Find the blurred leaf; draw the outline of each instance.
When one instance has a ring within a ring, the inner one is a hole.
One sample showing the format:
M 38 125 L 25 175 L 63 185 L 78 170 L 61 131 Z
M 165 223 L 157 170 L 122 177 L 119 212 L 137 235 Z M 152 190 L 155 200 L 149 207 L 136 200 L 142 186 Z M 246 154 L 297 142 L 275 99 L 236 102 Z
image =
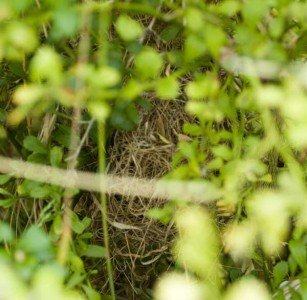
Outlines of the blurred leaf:
M 252 25 L 256 25 L 258 21 L 265 16 L 265 15 L 268 11 L 270 5 L 270 1 L 263 1 L 259 2 L 258 0 L 248 0 L 250 1 L 244 3 L 242 8 L 242 12 L 243 16 L 244 17 L 247 24 Z
M 133 79 L 132 79 L 127 82 L 127 83 L 123 88 L 121 91 L 121 94 L 123 98 L 128 100 L 132 100 L 141 95 L 142 91 L 143 91 L 143 87 L 141 83 Z
M 70 289 L 75 287 L 83 282 L 86 277 L 86 274 L 83 272 L 74 272 L 70 277 L 67 283 L 67 288 L 69 288 Z
M 231 160 L 233 156 L 233 154 L 230 148 L 225 145 L 218 145 L 220 146 L 212 147 L 212 151 L 215 156 L 218 157 L 219 157 L 226 161 Z
M 33 81 L 40 82 L 47 79 L 51 83 L 59 83 L 62 77 L 62 60 L 59 54 L 52 47 L 48 46 L 42 46 L 38 50 L 34 56 L 31 61 L 30 68 L 30 76 Z
M 100 300 L 102 299 L 100 294 L 95 290 L 91 287 L 86 285 L 82 285 L 82 287 L 89 300 Z
M 291 240 L 289 243 L 289 247 L 291 254 L 297 263 L 301 268 L 303 270 L 305 270 L 306 266 L 306 247 L 303 241 Z
M 63 156 L 63 152 L 61 148 L 62 147 L 55 146 L 51 148 L 50 153 L 50 162 L 51 166 L 58 167 L 62 164 L 61 163 Z
M 135 129 L 138 123 L 139 119 L 138 111 L 137 110 L 134 103 L 124 101 L 116 105 L 111 114 L 110 119 L 110 124 L 115 128 L 128 131 Z
M 172 76 L 167 77 L 163 78 L 162 78 L 157 81 L 156 90 L 157 96 L 162 99 L 173 100 L 178 96 L 179 90 L 179 84 L 176 78 Z
M 28 295 L 28 289 L 25 283 L 22 282 L 17 272 L 12 268 L 10 264 L 6 263 L 7 262 L 0 261 L 0 271 L 1 293 L 1 298 L 3 299 L 14 300 L 22 300 L 27 299 Z
M 217 9 L 218 12 L 222 14 L 224 14 L 228 16 L 232 16 L 236 14 L 240 10 L 241 4 L 235 0 L 226 0 L 224 1 L 219 3 Z
M 49 236 L 45 233 L 42 229 L 35 225 L 33 225 L 27 229 L 21 237 L 18 243 L 18 248 L 26 252 L 26 253 L 34 255 L 37 259 L 44 260 L 50 259 L 54 257 L 52 246 Z
M 276 264 L 273 269 L 273 274 L 274 286 L 277 287 L 278 287 L 281 282 L 285 279 L 288 273 L 288 263 L 284 261 L 281 261 Z
M 6 184 L 12 177 L 13 176 L 0 174 L 0 185 Z
M 198 58 L 206 53 L 207 47 L 205 42 L 204 39 L 196 35 L 188 35 L 188 36 L 185 41 L 184 46 L 184 54 L 185 62 L 188 63 Z
M 168 43 L 171 42 L 176 39 L 181 30 L 180 26 L 177 24 L 172 24 L 163 28 L 160 34 L 160 38 L 164 41 Z
M 4 188 L 0 188 L 0 195 L 12 196 L 12 194 L 5 189 Z
M 272 299 L 272 298 L 265 284 L 261 281 L 255 278 L 251 277 L 247 277 L 245 276 L 232 284 L 228 287 L 225 294 L 223 299 L 226 300 L 243 300 L 249 298 L 250 294 L 250 291 L 253 291 L 253 297 L 258 300 L 268 300 Z
M 205 38 L 208 49 L 212 56 L 217 59 L 220 53 L 221 48 L 226 44 L 227 40 L 225 32 L 219 27 L 206 24 L 205 29 Z
M 13 198 L 0 199 L 0 207 L 2 207 L 6 209 L 13 206 L 14 205 L 15 205 L 18 200 L 17 198 L 11 197 Z
M 0 225 L 0 242 L 12 242 L 15 236 L 13 231 L 10 226 L 6 223 L 1 222 Z
M 12 0 L 8 1 L 5 1 L 10 4 L 10 6 L 18 12 L 24 11 L 25 10 L 30 7 L 32 6 L 30 5 L 35 5 L 35 1 L 33 0 L 25 0 L 21 1 L 17 0 Z
M 158 220 L 164 224 L 166 224 L 171 220 L 172 216 L 172 210 L 167 206 L 166 206 L 162 208 L 152 208 L 148 210 L 145 214 L 148 217 L 153 219 Z
M 118 70 L 112 67 L 106 66 L 102 66 L 97 69 L 94 74 L 93 78 L 91 78 L 93 84 L 97 87 L 106 88 L 111 87 L 119 83 L 121 79 L 121 75 L 118 71 Z
M 107 253 L 105 248 L 101 246 L 95 245 L 88 245 L 87 250 L 84 254 L 84 256 L 96 258 L 100 258 L 105 256 L 106 254 Z
M 290 273 L 293 277 L 296 272 L 298 267 L 298 265 L 292 254 L 291 255 L 290 254 L 288 258 L 288 262 Z
M 126 15 L 120 15 L 116 22 L 115 26 L 118 33 L 123 40 L 127 41 L 131 41 L 142 36 L 143 32 L 143 28 L 140 23 Z
M 48 153 L 48 150 L 46 146 L 40 142 L 40 141 L 37 137 L 29 135 L 29 136 L 26 137 L 23 142 L 23 146 L 28 150 L 32 152 L 38 153 L 40 154 L 44 154 Z
M 100 102 L 94 101 L 96 102 L 91 102 L 88 104 L 88 108 L 91 115 L 97 120 L 101 122 L 104 122 L 109 116 L 111 112 L 109 105 L 106 103 Z
M 187 8 L 185 13 L 186 23 L 186 27 L 192 31 L 201 31 L 208 25 L 206 24 L 205 26 L 205 24 L 202 11 L 199 9 L 192 7 L 188 7 L 190 8 Z
M 146 48 L 135 57 L 135 67 L 137 72 L 140 76 L 142 78 L 147 79 L 151 79 L 159 75 L 162 69 L 163 65 L 163 60 L 161 56 L 152 48 L 147 47 L 149 48 Z
M 76 213 L 72 212 L 72 225 L 71 223 L 72 228 L 75 233 L 80 234 L 90 225 L 91 221 L 91 219 L 87 217 L 83 218 L 83 220 L 81 221 Z
M 34 51 L 38 44 L 37 35 L 33 28 L 32 28 L 24 23 L 15 22 L 11 22 L 8 28 L 8 33 L 7 31 L 9 41 L 18 49 L 27 53 Z
M 190 135 L 195 136 L 199 136 L 203 134 L 203 128 L 200 126 L 195 124 L 189 123 L 185 123 L 183 126 L 183 132 Z
M 53 136 L 54 140 L 64 147 L 69 148 L 70 143 L 71 133 L 74 137 L 72 138 L 76 139 L 78 145 L 80 142 L 80 138 L 73 129 L 66 125 L 59 123 L 57 126 L 56 130 L 53 132 Z
M 15 91 L 13 95 L 13 100 L 15 104 L 20 105 L 29 105 L 34 104 L 40 100 L 43 95 L 44 91 L 42 87 L 40 85 L 34 84 L 25 84 L 27 85 L 22 85 L 18 87 Z
M 80 17 L 77 11 L 70 6 L 69 5 L 60 7 L 62 8 L 57 10 L 53 13 L 53 25 L 51 29 L 51 36 L 55 39 L 59 39 L 67 37 L 71 38 L 73 35 L 77 33 L 77 30 L 79 26 L 79 23 Z
M 194 206 L 183 209 L 178 212 L 176 217 L 176 221 L 180 234 L 174 249 L 175 254 L 178 258 L 178 262 L 186 267 L 189 271 L 194 272 L 204 280 L 212 280 L 218 287 L 218 256 L 220 244 L 212 221 L 207 211 L 199 207 Z

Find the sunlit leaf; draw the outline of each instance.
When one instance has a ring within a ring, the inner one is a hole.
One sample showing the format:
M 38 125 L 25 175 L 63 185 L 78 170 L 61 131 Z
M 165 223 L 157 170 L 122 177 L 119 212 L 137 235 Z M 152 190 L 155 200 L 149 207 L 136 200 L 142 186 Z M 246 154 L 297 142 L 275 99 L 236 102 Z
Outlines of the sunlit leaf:
M 143 33 L 143 29 L 140 23 L 126 15 L 120 15 L 116 22 L 116 29 L 121 38 L 126 41 L 131 41 L 135 39 L 140 37 Z
M 135 67 L 140 76 L 145 78 L 146 79 L 150 79 L 156 77 L 160 73 L 163 66 L 163 60 L 161 56 L 154 49 L 150 48 L 147 48 L 144 50 L 136 56 L 135 61 Z
M 162 78 L 159 80 L 157 82 L 156 90 L 157 96 L 161 98 L 162 99 L 175 99 L 177 96 L 179 92 L 179 84 L 176 78 L 171 76 L 170 77 Z

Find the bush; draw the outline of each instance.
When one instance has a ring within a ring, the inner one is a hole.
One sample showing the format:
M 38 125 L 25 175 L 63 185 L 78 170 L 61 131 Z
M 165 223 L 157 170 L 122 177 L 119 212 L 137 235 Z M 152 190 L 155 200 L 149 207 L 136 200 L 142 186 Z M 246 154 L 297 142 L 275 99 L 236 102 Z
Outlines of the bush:
M 0 4 L 0 123 L 0 176 L 1 212 L 0 299 L 46 298 L 77 299 L 113 299 L 121 294 L 117 278 L 113 278 L 111 239 L 108 222 L 124 230 L 138 230 L 136 226 L 113 222 L 108 219 L 108 193 L 125 196 L 161 197 L 158 207 L 142 212 L 142 217 L 167 231 L 175 223 L 177 236 L 171 247 L 172 261 L 154 265 L 154 271 L 161 277 L 155 286 L 127 287 L 142 298 L 171 299 L 262 299 L 291 297 L 304 299 L 306 292 L 306 185 L 307 113 L 305 52 L 307 5 L 305 1 L 276 0 L 164 1 L 33 1 L 3 0 Z M 102 184 L 94 173 L 106 174 L 110 164 L 109 148 L 122 146 L 113 143 L 121 132 L 140 132 L 140 128 L 148 128 L 150 121 L 161 130 L 147 137 L 172 151 L 172 169 L 161 180 L 135 181 L 133 193 L 128 183 L 131 178 L 103 177 L 107 183 Z M 78 206 L 88 209 L 80 199 L 84 196 L 83 189 L 100 193 L 101 225 L 103 233 L 103 244 L 93 237 L 94 220 L 76 210 Z M 183 103 L 187 115 L 177 123 L 183 128 L 169 128 L 167 137 L 159 111 L 156 118 L 144 120 L 143 112 L 159 110 L 163 103 Z M 107 265 L 100 286 L 105 286 L 100 295 L 97 291 L 96 261 Z M 92 174 L 76 173 L 76 169 L 93 172 Z M 67 169 L 69 173 L 59 172 L 58 168 Z

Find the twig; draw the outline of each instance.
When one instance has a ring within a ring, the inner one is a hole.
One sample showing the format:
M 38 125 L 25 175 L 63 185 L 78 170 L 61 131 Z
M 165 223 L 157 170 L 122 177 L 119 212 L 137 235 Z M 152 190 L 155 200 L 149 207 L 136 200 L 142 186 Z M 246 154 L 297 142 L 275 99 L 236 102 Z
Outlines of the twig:
M 0 172 L 16 177 L 29 179 L 49 184 L 60 186 L 64 188 L 76 188 L 89 191 L 122 195 L 128 197 L 141 197 L 149 199 L 157 198 L 162 199 L 179 199 L 184 201 L 209 202 L 219 199 L 222 195 L 218 187 L 213 184 L 205 180 L 197 181 L 169 180 L 165 180 L 143 179 L 130 177 L 98 174 L 73 170 L 68 170 L 56 168 L 44 165 L 21 161 L 0 156 Z

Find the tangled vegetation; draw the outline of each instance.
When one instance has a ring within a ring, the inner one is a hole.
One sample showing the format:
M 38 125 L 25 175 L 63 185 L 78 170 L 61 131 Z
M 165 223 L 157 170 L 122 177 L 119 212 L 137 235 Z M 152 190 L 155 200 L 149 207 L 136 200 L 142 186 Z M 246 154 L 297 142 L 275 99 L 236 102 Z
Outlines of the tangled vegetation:
M 0 8 L 0 300 L 43 299 L 122 299 L 193 300 L 212 299 L 231 300 L 260 299 L 306 299 L 307 189 L 306 185 L 307 149 L 307 97 L 306 74 L 307 0 L 128 0 L 124 1 L 72 0 L 1 0 Z

